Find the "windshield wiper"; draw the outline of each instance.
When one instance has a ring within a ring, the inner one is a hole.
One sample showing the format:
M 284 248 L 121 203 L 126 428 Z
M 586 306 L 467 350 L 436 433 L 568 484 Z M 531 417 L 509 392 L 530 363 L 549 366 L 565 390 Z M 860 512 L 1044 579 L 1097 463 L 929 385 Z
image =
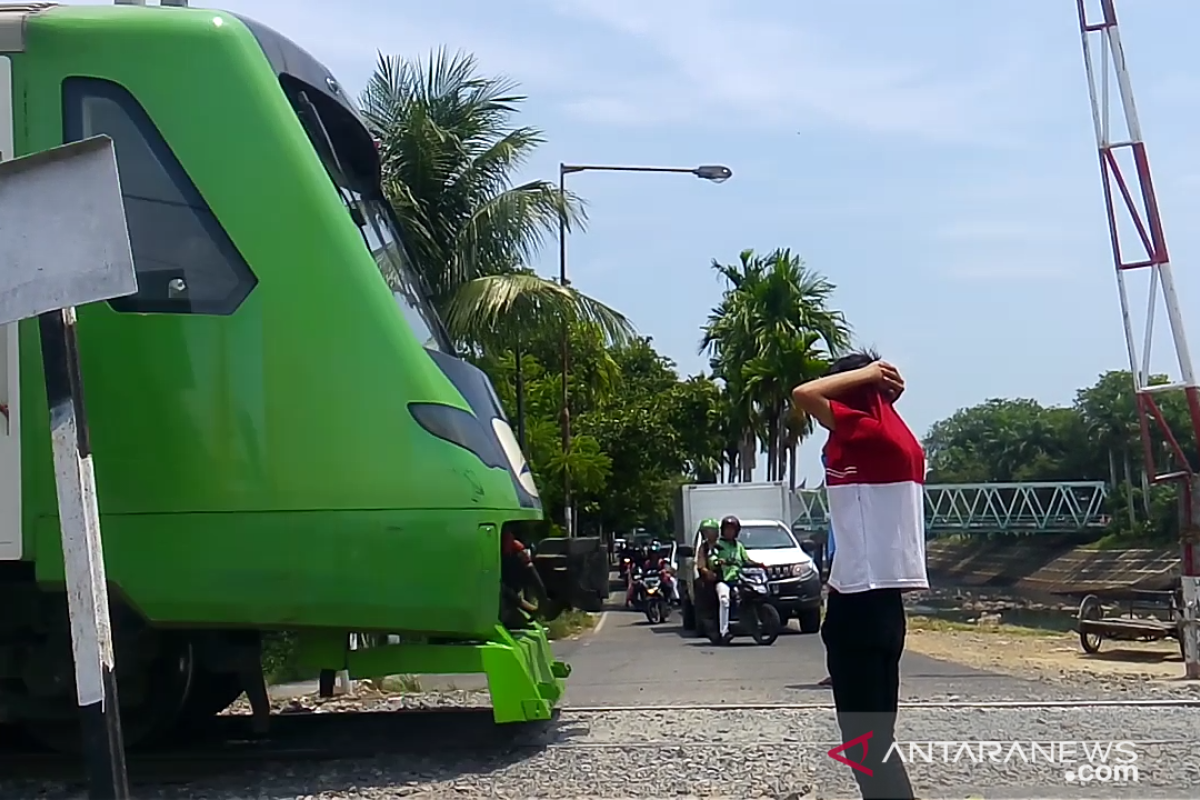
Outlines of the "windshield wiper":
M 297 113 L 310 138 L 318 152 L 343 203 L 357 227 L 361 230 L 366 224 L 366 219 L 343 186 L 349 184 L 349 179 L 318 109 L 312 102 L 304 91 L 297 91 L 296 96 Z

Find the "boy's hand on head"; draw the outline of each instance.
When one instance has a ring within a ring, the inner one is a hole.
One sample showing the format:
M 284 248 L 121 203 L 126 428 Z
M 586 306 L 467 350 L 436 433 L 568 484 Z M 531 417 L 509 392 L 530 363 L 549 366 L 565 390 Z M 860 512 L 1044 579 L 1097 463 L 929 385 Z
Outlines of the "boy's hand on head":
M 903 394 L 905 387 L 904 381 L 898 370 L 890 363 L 880 360 L 872 364 L 870 368 L 874 370 L 876 383 L 882 395 L 890 402 L 894 402 Z

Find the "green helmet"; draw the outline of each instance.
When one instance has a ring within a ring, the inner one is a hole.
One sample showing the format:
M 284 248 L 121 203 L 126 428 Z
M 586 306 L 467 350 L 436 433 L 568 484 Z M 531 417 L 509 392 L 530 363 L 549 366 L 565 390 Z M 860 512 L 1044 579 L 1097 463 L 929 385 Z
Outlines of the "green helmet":
M 701 531 L 706 530 L 719 530 L 719 524 L 717 520 L 713 518 L 708 518 L 701 521 L 699 528 Z

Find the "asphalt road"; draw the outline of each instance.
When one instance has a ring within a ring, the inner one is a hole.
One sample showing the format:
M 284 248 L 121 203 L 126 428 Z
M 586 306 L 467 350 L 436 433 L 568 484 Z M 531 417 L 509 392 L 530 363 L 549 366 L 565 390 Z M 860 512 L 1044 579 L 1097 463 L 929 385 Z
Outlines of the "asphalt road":
M 604 706 L 727 703 L 825 703 L 833 701 L 829 689 L 816 685 L 826 674 L 824 649 L 818 634 L 799 634 L 795 621 L 773 646 L 758 646 L 748 638 L 737 638 L 729 647 L 720 647 L 682 631 L 677 613 L 665 624 L 650 626 L 640 612 L 613 609 L 605 613 L 596 630 L 573 641 L 556 643 L 556 650 L 572 667 L 566 699 L 566 706 Z M 1030 698 L 1031 683 L 907 653 L 902 660 L 902 700 L 982 697 Z

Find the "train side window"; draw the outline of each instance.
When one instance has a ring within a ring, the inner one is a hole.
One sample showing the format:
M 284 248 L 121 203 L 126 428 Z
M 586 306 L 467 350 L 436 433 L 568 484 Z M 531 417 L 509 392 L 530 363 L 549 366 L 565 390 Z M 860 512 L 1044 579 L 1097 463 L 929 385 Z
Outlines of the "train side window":
M 119 312 L 231 315 L 254 288 L 258 281 L 142 106 L 126 89 L 110 81 L 88 78 L 69 78 L 63 82 L 64 140 L 69 143 L 104 133 L 113 138 L 139 291 L 135 295 L 111 300 L 110 305 Z

